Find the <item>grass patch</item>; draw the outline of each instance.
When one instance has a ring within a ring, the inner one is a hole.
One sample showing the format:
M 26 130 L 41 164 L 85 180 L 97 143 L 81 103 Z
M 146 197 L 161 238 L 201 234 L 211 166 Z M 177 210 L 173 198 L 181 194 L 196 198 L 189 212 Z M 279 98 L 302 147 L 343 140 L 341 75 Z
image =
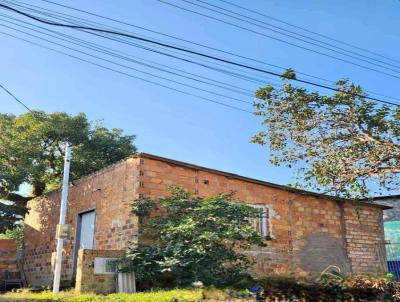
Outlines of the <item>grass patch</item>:
M 178 290 L 160 291 L 154 291 L 142 293 L 126 294 L 112 294 L 108 295 L 84 294 L 77 294 L 72 291 L 68 292 L 62 292 L 56 295 L 50 292 L 32 293 L 27 291 L 8 293 L 0 295 L 0 301 L 19 302 L 98 302 L 169 302 L 174 301 L 181 302 L 196 302 L 202 299 L 202 290 L 188 290 L 176 289 Z

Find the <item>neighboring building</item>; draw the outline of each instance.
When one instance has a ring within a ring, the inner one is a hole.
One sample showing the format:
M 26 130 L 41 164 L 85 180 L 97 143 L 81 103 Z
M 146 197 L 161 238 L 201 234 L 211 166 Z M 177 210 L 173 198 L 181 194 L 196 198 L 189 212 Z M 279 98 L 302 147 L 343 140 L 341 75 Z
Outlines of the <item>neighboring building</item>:
M 383 218 L 384 222 L 400 222 L 400 195 L 390 195 L 386 196 L 383 196 L 375 197 L 369 200 L 377 204 L 379 204 L 391 207 L 391 209 L 388 209 L 384 210 Z
M 369 201 L 378 204 L 391 207 L 390 209 L 385 209 L 383 212 L 383 220 L 384 226 L 385 238 L 388 244 L 394 245 L 398 245 L 397 249 L 399 252 L 397 257 L 400 261 L 400 195 L 391 195 L 387 196 L 383 196 L 371 198 Z
M 393 208 L 384 210 L 383 217 L 384 225 L 384 229 L 386 244 L 386 248 L 389 271 L 396 275 L 397 280 L 400 280 L 400 195 L 390 195 L 388 196 L 384 196 L 376 197 L 372 198 L 372 202 L 383 205 L 392 207 Z
M 259 207 L 264 214 L 256 226 L 262 234 L 273 238 L 266 247 L 257 247 L 248 252 L 256 259 L 255 271 L 261 275 L 271 274 L 301 276 L 311 276 L 320 272 L 330 265 L 339 266 L 343 272 L 362 273 L 381 273 L 387 271 L 383 238 L 383 211 L 390 207 L 368 203 L 362 203 L 340 199 L 236 175 L 148 154 L 140 153 L 81 179 L 70 186 L 68 211 L 66 220 L 71 226 L 70 238 L 65 242 L 62 275 L 62 279 L 67 282 L 76 281 L 78 289 L 86 289 L 93 285 L 92 290 L 103 292 L 111 291 L 110 287 L 114 279 L 99 270 L 95 276 L 88 277 L 92 272 L 96 257 L 118 257 L 130 242 L 137 242 L 139 225 L 138 218 L 131 213 L 131 202 L 137 198 L 142 197 L 158 198 L 168 194 L 168 186 L 179 186 L 205 197 L 219 193 L 235 191 L 237 200 Z M 29 283 L 33 285 L 51 285 L 53 276 L 52 269 L 55 247 L 55 229 L 58 222 L 60 195 L 59 190 L 29 201 L 30 212 L 25 219 L 25 239 L 24 270 Z

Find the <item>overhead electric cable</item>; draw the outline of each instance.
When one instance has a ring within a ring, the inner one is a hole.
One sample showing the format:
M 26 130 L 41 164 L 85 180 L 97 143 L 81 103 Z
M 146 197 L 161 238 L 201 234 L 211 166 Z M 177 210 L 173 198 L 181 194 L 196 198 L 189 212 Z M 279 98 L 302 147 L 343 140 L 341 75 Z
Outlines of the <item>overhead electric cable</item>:
M 372 71 L 389 76 L 395 78 L 400 79 L 400 76 L 395 75 L 375 68 L 370 67 L 338 57 L 313 49 L 296 44 L 273 36 L 268 35 L 246 27 L 239 25 L 205 14 L 174 4 L 168 2 L 163 0 L 156 0 L 165 4 L 179 9 L 185 11 L 193 13 L 213 20 L 247 31 L 265 37 L 287 44 L 292 46 L 318 54 L 340 61 L 368 70 Z
M 259 60 L 238 54 L 199 43 L 167 34 L 130 23 L 113 18 L 91 12 L 66 5 L 58 3 L 53 1 L 45 0 L 41 0 L 41 1 L 72 10 L 83 13 L 100 18 L 139 29 L 160 35 L 180 41 L 202 47 L 230 55 L 240 58 L 248 60 L 268 66 L 269 66 L 284 70 L 288 69 L 288 68 L 269 63 Z M 334 81 L 306 73 L 298 71 L 297 73 L 305 76 L 320 80 L 325 81 L 329 83 L 334 83 Z M 76 17 L 65 13 L 55 12 L 59 14 L 67 16 L 82 20 L 86 20 L 78 17 Z M 39 8 L 47 11 L 54 12 L 54 10 L 50 10 L 42 7 L 30 4 L 26 5 Z M 97 22 L 92 21 L 90 22 L 103 26 L 105 25 Z M 11 3 L 13 2 L 27 4 L 25 3 L 20 1 L 14 0 Z M 114 29 L 115 27 L 106 26 Z
M 47 42 L 53 44 L 57 45 L 82 54 L 104 61 L 108 63 L 129 69 L 144 74 L 170 82 L 197 90 L 216 95 L 220 97 L 227 98 L 227 99 L 241 102 L 249 104 L 252 104 L 252 102 L 246 101 L 239 99 L 223 94 L 205 89 L 188 84 L 184 83 L 161 76 L 148 72 L 122 64 L 101 57 L 67 46 L 61 44 L 30 33 L 25 32 L 11 27 L 3 24 L 0 25 L 8 28 L 28 35 Z M 38 32 L 37 30 L 29 29 L 33 31 Z
M 94 24 L 99 25 L 103 28 L 116 28 L 114 27 L 108 27 L 103 24 L 96 22 L 90 21 L 80 18 L 76 18 L 83 21 L 78 22 L 72 18 L 66 17 L 57 17 L 56 15 L 42 12 L 38 11 L 39 10 L 27 9 L 33 11 L 39 14 L 44 15 L 47 17 L 51 16 L 50 17 L 75 25 L 89 24 L 90 25 Z M 122 37 L 114 37 L 109 34 L 100 34 L 84 30 L 80 30 L 87 33 L 105 38 L 122 43 L 148 50 L 154 52 L 154 49 L 153 49 L 136 44 L 126 40 Z M 155 45 L 152 47 L 160 48 L 164 50 L 167 48 Z M 160 54 L 167 55 L 166 53 L 156 52 Z M 215 62 L 212 64 L 223 66 Z M 168 49 L 168 51 L 172 52 L 176 52 L 175 51 Z M 60 15 L 65 15 L 60 13 L 56 13 Z M 156 40 L 156 41 L 164 42 L 160 40 Z M 173 58 L 179 59 L 183 59 L 175 57 Z M 200 59 L 197 57 L 195 58 L 198 60 Z M 331 81 L 325 80 L 329 83 Z M 175 43 L 174 46 L 178 46 Z M 187 53 L 186 55 L 190 57 Z M 302 72 L 298 74 L 303 74 Z M 280 68 L 284 69 L 283 67 Z M 11 1 L 6 1 L 9 2 Z M 172 57 L 174 56 L 169 56 Z
M 104 16 L 69 6 L 57 3 L 53 1 L 45 0 L 41 0 L 44 2 L 87 14 L 93 16 L 125 25 L 161 35 L 202 47 L 217 51 L 234 56 L 260 63 L 266 65 L 286 70 L 287 68 L 268 63 L 255 59 L 244 56 L 212 47 L 177 37 L 143 27 L 139 26 L 112 18 Z M 39 6 L 23 3 L 25 2 L 14 0 L 10 3 L 22 3 L 32 7 L 40 8 L 40 9 L 58 14 L 58 15 L 67 16 L 71 17 L 75 19 L 82 20 L 88 24 L 88 20 L 74 16 L 59 12 L 57 12 Z M 313 78 L 318 79 L 331 84 L 335 81 L 326 79 L 316 76 L 312 75 L 302 72 L 296 70 L 296 74 L 304 75 L 304 76 Z M 398 101 L 398 98 L 397 98 L 380 93 L 369 90 L 365 90 L 367 93 L 387 98 Z M 90 23 L 102 26 L 103 27 L 116 29 L 121 30 L 120 28 L 112 27 L 93 21 L 89 21 Z M 246 80 L 254 82 L 253 80 L 247 79 Z M 11 1 L 5 1 L 9 3 Z
M 173 74 L 177 76 L 192 80 L 210 85 L 233 92 L 244 95 L 248 96 L 252 96 L 254 95 L 252 90 L 247 89 L 228 83 L 220 81 L 214 79 L 189 72 L 150 60 L 145 59 L 117 50 L 80 39 L 69 35 L 52 30 L 24 21 L 2 14 L 0 16 L 19 22 L 44 30 L 77 42 L 79 46 L 85 47 L 89 47 L 94 50 L 103 52 L 110 55 L 117 56 L 118 58 L 127 60 L 134 63 L 154 69 Z M 207 81 L 202 80 L 180 74 L 176 72 L 172 72 L 156 66 L 151 64 L 154 64 L 189 75 L 207 80 Z M 134 59 L 138 59 L 149 63 L 144 63 Z M 11 22 L 13 25 L 22 26 L 16 24 Z M 32 29 L 27 27 L 23 28 Z M 42 32 L 41 32 L 43 34 L 47 34 Z M 71 41 L 67 41 L 71 43 Z
M 23 102 L 12 93 L 6 88 L 1 84 L 0 83 L 0 88 L 1 88 L 17 102 L 30 112 L 33 112 L 33 110 L 31 109 Z
M 225 8 L 208 2 L 203 0 L 196 0 L 196 1 L 218 9 L 222 11 L 222 12 L 194 3 L 192 1 L 184 0 L 180 0 L 182 1 L 223 15 L 228 16 L 237 20 L 260 27 L 285 36 L 328 50 L 346 56 L 377 66 L 398 72 L 400 70 L 395 70 L 386 67 L 379 64 L 368 62 L 371 60 L 383 64 L 394 67 L 398 69 L 400 68 L 400 66 L 377 59 L 339 46 L 316 39 L 312 37 L 277 26 L 251 17 Z M 237 16 L 243 17 L 244 19 L 240 18 L 224 13 L 223 12 L 228 12 Z M 303 38 L 308 39 L 315 42 L 310 42 L 297 37 L 299 36 Z M 262 26 L 256 23 L 247 20 L 251 20 L 262 24 L 267 26 Z M 320 43 L 329 46 L 329 47 L 322 46 L 317 43 Z M 366 59 L 361 59 L 354 56 L 353 55 L 359 56 Z M 342 51 L 350 53 L 351 55 L 342 52 Z M 328 48 L 332 47 L 336 49 Z M 340 51 L 335 50 L 339 49 Z
M 142 78 L 104 65 L 102 65 L 92 61 L 87 60 L 77 56 L 69 54 L 59 50 L 49 47 L 40 44 L 8 33 L 0 31 L 0 33 L 11 37 L 16 39 L 21 40 L 36 46 L 59 53 L 72 58 L 82 61 L 101 68 L 133 78 L 158 86 L 187 95 L 209 102 L 214 103 L 226 107 L 236 110 L 248 113 L 253 114 L 253 112 L 228 104 L 211 99 L 185 91 L 159 83 L 158 82 Z
M 256 83 L 260 83 L 264 84 L 275 80 L 273 80 L 267 77 L 267 81 L 263 80 L 255 79 L 255 75 L 249 76 L 244 76 L 217 68 L 195 62 L 191 60 L 184 59 L 184 58 L 171 55 L 164 52 L 157 51 L 151 48 L 142 46 L 123 39 L 125 37 L 116 37 L 109 34 L 100 34 L 93 32 L 85 30 L 80 30 L 90 34 L 98 36 L 125 44 L 129 44 L 129 45 L 143 49 L 176 59 L 177 59 L 194 64 L 235 77 L 244 79 Z M 55 17 L 54 15 L 51 15 L 54 18 L 65 22 L 66 21 L 72 24 L 77 25 L 76 21 L 72 23 L 70 18 Z M 157 45 L 152 46 L 160 48 L 165 50 L 166 49 L 171 52 L 175 52 L 176 51 Z M 41 12 L 40 14 L 48 16 L 51 14 Z M 212 64 L 223 66 L 223 65 L 213 62 Z M 231 67 L 228 67 L 234 70 L 238 70 Z M 196 57 L 197 60 L 201 60 L 200 58 Z M 186 54 L 187 57 L 192 55 Z M 89 24 L 87 21 L 83 23 Z M 179 54 L 183 54 L 180 51 Z M 226 64 L 224 68 L 227 68 Z M 244 72 L 243 70 L 239 72 Z M 37 12 L 36 10 L 33 11 Z
M 214 56 L 191 50 L 186 49 L 181 47 L 178 47 L 165 43 L 158 42 L 153 40 L 141 37 L 135 35 L 127 34 L 120 32 L 85 26 L 73 25 L 65 24 L 51 21 L 39 18 L 35 16 L 25 13 L 19 10 L 3 4 L 0 4 L 0 7 L 10 10 L 42 23 L 55 26 L 67 28 L 77 29 L 81 29 L 100 32 L 114 34 L 114 35 L 123 36 L 149 43 L 159 45 L 189 53 L 194 54 L 211 59 L 234 65 L 245 68 L 276 76 L 282 78 L 282 75 L 278 73 L 250 66 L 240 63 L 221 58 Z M 295 81 L 338 92 L 343 93 L 351 94 L 351 95 L 368 99 L 375 101 L 398 106 L 399 104 L 394 103 L 367 96 L 344 91 L 337 88 L 327 86 L 316 83 L 311 82 L 311 81 L 294 78 L 293 81 Z
M 226 0 L 217 0 L 224 3 L 249 12 L 256 14 L 265 18 L 273 20 L 282 24 L 288 25 L 288 26 L 299 29 L 301 30 L 315 35 L 347 46 L 376 56 L 381 57 L 394 62 L 400 63 L 400 60 L 392 58 L 382 54 L 366 49 L 344 41 L 331 37 L 327 35 L 316 32 L 300 26 L 296 25 L 275 17 L 270 16 L 255 10 L 244 7 Z M 46 0 L 41 0 L 46 2 Z

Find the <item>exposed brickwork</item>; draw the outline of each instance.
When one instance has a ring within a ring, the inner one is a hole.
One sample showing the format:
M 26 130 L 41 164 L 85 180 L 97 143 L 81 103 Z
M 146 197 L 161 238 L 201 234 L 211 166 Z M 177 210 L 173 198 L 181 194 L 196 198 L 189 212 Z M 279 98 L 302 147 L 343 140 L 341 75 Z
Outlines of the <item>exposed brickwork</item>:
M 114 292 L 116 287 L 115 276 L 114 274 L 94 274 L 94 262 L 96 257 L 109 258 L 118 258 L 122 256 L 124 252 L 117 250 L 88 250 L 80 249 L 78 253 L 77 271 L 76 278 L 76 284 L 75 288 L 77 292 L 93 292 L 99 294 L 106 294 Z
M 344 242 L 344 228 L 341 222 L 340 202 L 307 196 L 301 196 L 291 193 L 289 199 L 292 204 L 291 209 L 292 213 L 290 219 L 291 232 L 288 235 L 288 240 L 292 240 L 293 252 L 291 256 L 293 265 L 291 270 L 300 275 L 306 275 L 307 272 L 320 272 L 325 269 L 328 265 L 336 265 L 346 272 L 350 272 L 350 267 Z M 284 235 L 281 239 L 285 238 Z
M 270 224 L 273 240 L 269 242 L 267 247 L 255 247 L 248 253 L 256 259 L 255 271 L 262 274 L 291 274 L 303 276 L 319 272 L 331 264 L 339 266 L 346 272 L 375 272 L 384 270 L 383 259 L 377 249 L 382 241 L 382 208 L 373 205 L 363 204 L 358 205 L 284 187 L 178 162 L 142 154 L 117 164 L 83 179 L 70 188 L 69 207 L 67 221 L 72 227 L 71 238 L 65 245 L 65 259 L 62 277 L 67 280 L 72 279 L 77 216 L 81 211 L 96 208 L 95 241 L 94 250 L 123 250 L 129 241 L 137 241 L 138 219 L 130 214 L 130 204 L 135 198 L 144 196 L 155 198 L 169 195 L 168 186 L 179 186 L 205 197 L 223 192 L 236 192 L 235 196 L 238 201 L 256 205 L 267 205 L 270 210 Z M 55 192 L 43 198 L 31 201 L 29 205 L 32 209 L 26 220 L 26 242 L 25 265 L 28 281 L 32 284 L 51 284 L 52 275 L 51 264 L 51 254 L 55 249 L 54 237 L 58 214 L 59 192 Z M 359 210 L 359 220 L 355 209 Z
M 139 159 L 131 158 L 82 179 L 70 187 L 66 222 L 71 226 L 71 237 L 64 242 L 64 252 L 62 274 L 62 279 L 71 281 L 74 269 L 76 231 L 78 214 L 89 209 L 95 209 L 96 214 L 94 249 L 103 250 L 123 250 L 129 241 L 135 241 L 138 227 L 137 218 L 130 214 L 130 204 L 137 197 L 136 192 L 138 184 L 137 178 L 138 174 L 137 163 Z M 54 261 L 55 241 L 55 228 L 59 218 L 60 191 L 56 191 L 46 196 L 32 200 L 27 204 L 31 209 L 25 220 L 25 236 L 24 269 L 26 273 L 28 282 L 32 285 L 51 285 L 53 277 L 52 258 Z
M 16 259 L 17 261 L 17 246 L 18 244 L 16 240 L 2 239 L 0 239 L 0 288 L 2 288 L 4 283 L 3 281 L 4 271 L 15 272 L 13 273 L 18 272 L 17 264 Z
M 204 197 L 223 192 L 236 192 L 235 198 L 239 201 L 255 205 L 260 204 L 269 206 L 272 211 L 271 222 L 273 240 L 269 242 L 267 247 L 255 247 L 248 253 L 256 259 L 256 270 L 262 274 L 292 274 L 303 276 L 320 272 L 329 265 L 337 265 L 345 272 L 371 272 L 384 271 L 384 257 L 379 257 L 379 249 L 382 245 L 382 222 L 378 214 L 383 212 L 381 208 L 362 204 L 356 204 L 320 197 L 289 192 L 275 187 L 242 180 L 236 177 L 212 171 L 198 169 L 194 166 L 181 166 L 172 162 L 144 157 L 140 163 L 140 181 L 139 194 L 153 198 L 169 195 L 168 186 L 181 186 Z M 364 252 L 363 257 L 353 257 L 358 253 L 361 248 Z M 361 214 L 360 219 L 354 220 L 358 210 Z
M 356 212 L 353 206 L 345 205 L 345 222 L 347 231 L 346 238 L 348 249 L 348 253 L 352 263 L 353 272 L 356 273 L 381 272 L 386 269 L 385 256 L 385 252 L 383 240 L 383 226 L 382 211 L 376 208 L 368 207 L 360 207 Z

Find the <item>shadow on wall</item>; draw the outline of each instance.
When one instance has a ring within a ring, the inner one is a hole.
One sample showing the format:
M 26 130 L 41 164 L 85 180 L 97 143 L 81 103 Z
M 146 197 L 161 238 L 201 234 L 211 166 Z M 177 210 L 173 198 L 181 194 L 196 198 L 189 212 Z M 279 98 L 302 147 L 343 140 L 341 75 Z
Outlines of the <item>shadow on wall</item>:
M 300 267 L 304 270 L 309 272 L 320 273 L 330 265 L 334 265 L 340 268 L 342 273 L 346 273 L 350 272 L 350 265 L 342 240 L 333 237 L 325 233 L 315 233 L 308 235 L 305 239 L 306 243 L 300 251 L 299 253 L 300 263 Z
M 28 249 L 31 249 L 35 246 L 41 246 L 45 244 L 55 245 L 55 240 L 54 240 L 57 221 L 57 214 L 59 210 L 59 206 L 57 202 L 57 194 L 50 194 L 49 196 L 45 196 L 37 198 L 31 201 L 28 206 L 30 207 L 29 214 L 25 218 L 25 241 Z
M 56 226 L 58 222 L 59 204 L 59 193 L 57 191 L 46 196 L 40 197 L 33 200 L 28 204 L 30 210 L 25 220 L 25 247 L 23 259 L 23 267 L 28 283 L 33 286 L 50 285 L 53 279 L 52 260 L 52 254 L 55 250 L 55 238 Z M 64 256 L 72 254 L 71 241 L 64 242 Z M 63 271 L 69 274 L 70 272 L 69 268 L 70 264 L 66 263 Z

